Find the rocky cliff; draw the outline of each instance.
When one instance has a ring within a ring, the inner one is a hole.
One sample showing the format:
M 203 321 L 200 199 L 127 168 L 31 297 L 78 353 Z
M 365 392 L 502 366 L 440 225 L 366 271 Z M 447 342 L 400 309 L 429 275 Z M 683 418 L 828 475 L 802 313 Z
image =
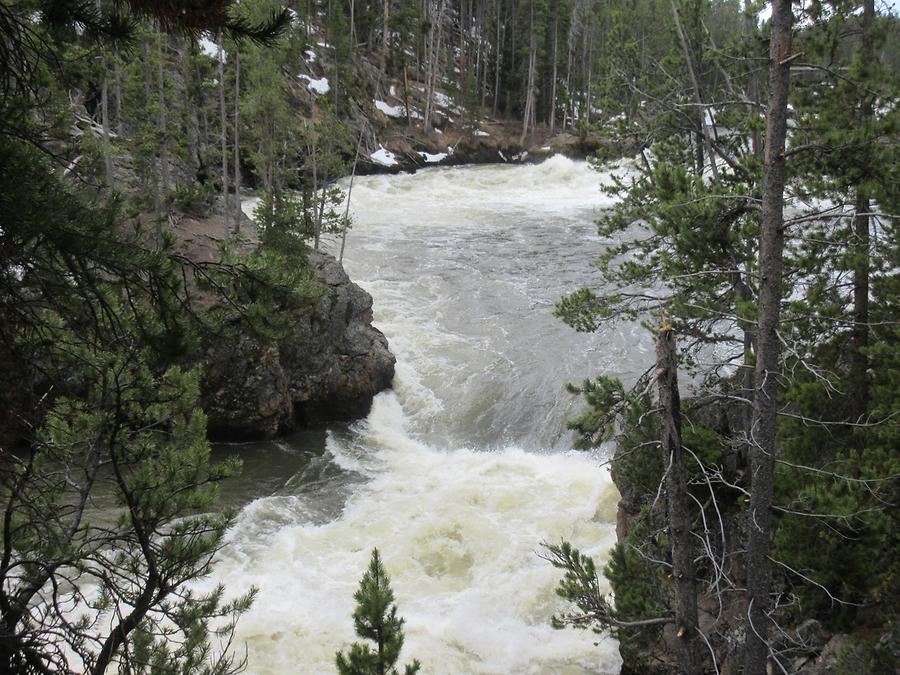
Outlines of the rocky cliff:
M 395 360 L 382 333 L 372 326 L 372 297 L 350 280 L 339 263 L 331 256 L 314 252 L 310 257 L 319 281 L 326 289 L 325 295 L 314 306 L 292 310 L 289 334 L 274 344 L 266 344 L 251 336 L 244 336 L 235 343 L 216 346 L 205 358 L 201 403 L 208 416 L 211 438 L 228 440 L 266 438 L 294 429 L 338 419 L 350 419 L 366 415 L 375 394 L 391 385 Z

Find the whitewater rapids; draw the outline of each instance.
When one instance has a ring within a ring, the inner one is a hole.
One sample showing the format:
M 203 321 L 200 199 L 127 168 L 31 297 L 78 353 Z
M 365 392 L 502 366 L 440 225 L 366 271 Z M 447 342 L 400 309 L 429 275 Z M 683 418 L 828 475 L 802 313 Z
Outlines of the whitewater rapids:
M 590 262 L 605 246 L 595 233 L 594 219 L 612 200 L 599 189 L 603 177 L 583 163 L 556 157 L 540 165 L 428 169 L 417 174 L 357 178 L 352 191 L 353 225 L 344 262 L 351 277 L 374 296 L 375 324 L 385 333 L 398 360 L 393 389 L 377 396 L 368 418 L 354 425 L 329 429 L 322 449 L 310 450 L 300 439 L 283 443 L 274 452 L 305 458 L 268 493 L 243 507 L 210 582 L 223 582 L 232 595 L 258 586 L 257 603 L 240 621 L 235 645 L 248 645 L 248 673 L 333 673 L 335 652 L 353 642 L 353 594 L 374 546 L 381 550 L 406 627 L 401 664 L 418 657 L 425 673 L 614 673 L 621 665 L 615 641 L 589 632 L 551 629 L 548 619 L 566 606 L 553 592 L 561 574 L 537 555 L 541 542 L 567 539 L 602 563 L 613 543 L 617 494 L 604 464 L 605 452 L 576 452 L 563 422 L 582 408 L 562 387 L 603 371 L 631 379 L 652 361 L 652 340 L 634 326 L 610 334 L 578 335 L 552 316 L 553 305 L 563 293 L 591 281 Z M 248 459 L 254 448 L 238 448 Z

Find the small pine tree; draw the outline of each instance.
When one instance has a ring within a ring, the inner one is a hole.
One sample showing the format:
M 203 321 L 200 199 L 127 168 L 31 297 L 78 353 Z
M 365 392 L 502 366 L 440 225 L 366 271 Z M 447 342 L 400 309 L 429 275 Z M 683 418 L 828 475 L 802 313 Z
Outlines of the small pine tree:
M 360 582 L 360 587 L 354 595 L 357 605 L 353 615 L 355 630 L 359 637 L 374 641 L 376 645 L 375 652 L 368 644 L 354 643 L 347 655 L 339 651 L 336 656 L 336 665 L 340 675 L 399 675 L 395 667 L 405 638 L 402 629 L 405 620 L 397 615 L 397 608 L 389 578 L 385 571 L 376 547 L 373 551 L 369 567 Z M 419 660 L 415 659 L 404 667 L 404 675 L 414 675 L 421 668 Z

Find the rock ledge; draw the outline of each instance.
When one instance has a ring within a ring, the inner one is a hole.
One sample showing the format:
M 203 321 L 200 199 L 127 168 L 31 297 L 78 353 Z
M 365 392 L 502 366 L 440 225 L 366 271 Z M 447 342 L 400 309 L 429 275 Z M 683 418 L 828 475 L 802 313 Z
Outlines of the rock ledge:
M 329 290 L 315 306 L 293 310 L 290 334 L 276 344 L 264 344 L 250 336 L 244 336 L 235 344 L 217 346 L 205 359 L 201 403 L 208 416 L 209 436 L 217 440 L 244 440 L 270 438 L 295 429 L 321 425 L 328 421 L 354 419 L 367 415 L 374 395 L 391 385 L 395 361 L 384 335 L 372 325 L 372 297 L 351 281 L 338 261 L 324 253 L 310 253 L 310 261 L 316 269 L 319 281 Z

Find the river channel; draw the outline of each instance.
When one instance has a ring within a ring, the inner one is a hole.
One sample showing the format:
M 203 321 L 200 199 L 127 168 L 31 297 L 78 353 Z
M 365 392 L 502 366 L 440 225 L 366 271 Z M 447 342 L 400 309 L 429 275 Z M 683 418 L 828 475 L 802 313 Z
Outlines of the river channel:
M 265 444 L 221 446 L 217 454 L 240 454 L 245 460 L 244 476 L 230 488 L 229 500 L 242 509 L 215 568 L 214 580 L 236 593 L 255 585 L 260 591 L 253 609 L 240 620 L 235 644 L 248 646 L 248 673 L 334 673 L 334 653 L 353 642 L 353 594 L 374 546 L 381 550 L 405 624 L 404 662 L 419 657 L 425 673 L 618 673 L 619 659 L 615 640 L 588 632 L 552 629 L 548 619 L 564 607 L 553 591 L 561 574 L 538 556 L 541 542 L 567 539 L 602 562 L 614 542 L 617 495 L 604 463 L 609 450 L 577 451 L 564 422 L 583 406 L 563 386 L 603 372 L 632 380 L 652 362 L 652 339 L 640 328 L 628 325 L 595 334 L 578 334 L 553 316 L 554 304 L 564 292 L 595 282 L 590 263 L 606 245 L 596 234 L 595 219 L 613 200 L 600 189 L 604 177 L 585 164 L 556 156 L 539 165 L 435 168 L 409 175 L 357 177 L 352 192 L 353 227 L 348 238 L 344 264 L 350 276 L 374 296 L 374 324 L 386 334 L 398 363 L 392 390 L 378 394 L 366 419 Z

